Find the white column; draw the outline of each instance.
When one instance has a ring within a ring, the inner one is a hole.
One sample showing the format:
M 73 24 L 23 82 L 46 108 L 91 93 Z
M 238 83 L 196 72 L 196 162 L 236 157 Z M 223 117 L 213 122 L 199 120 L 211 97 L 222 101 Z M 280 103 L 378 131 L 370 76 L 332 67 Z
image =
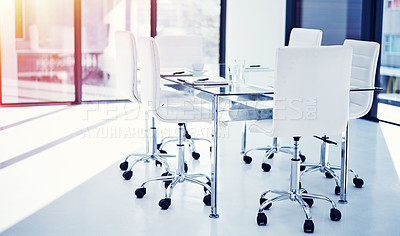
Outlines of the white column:
M 274 68 L 275 64 L 275 49 L 284 45 L 286 10 L 286 1 L 268 0 L 229 0 L 227 3 L 227 21 L 226 44 L 226 61 L 228 65 L 232 63 L 234 59 L 246 59 L 246 65 L 255 64 L 260 64 L 263 66 Z

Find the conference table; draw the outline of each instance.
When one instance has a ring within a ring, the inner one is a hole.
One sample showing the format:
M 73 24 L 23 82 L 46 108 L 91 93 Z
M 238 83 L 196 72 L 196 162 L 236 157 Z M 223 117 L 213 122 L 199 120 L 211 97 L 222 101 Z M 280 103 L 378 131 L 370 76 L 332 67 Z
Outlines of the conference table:
M 188 76 L 180 76 L 181 72 L 168 76 L 163 76 L 162 86 L 174 89 L 184 93 L 189 93 L 211 103 L 212 119 L 212 129 L 211 178 L 211 207 L 210 218 L 218 218 L 218 172 L 219 128 L 220 122 L 244 121 L 266 119 L 272 119 L 273 85 L 269 84 L 264 85 L 247 83 L 242 80 L 234 83 L 230 80 L 220 83 L 222 77 L 230 77 L 226 75 L 229 68 L 222 64 L 220 65 L 209 65 L 206 72 L 194 76 L 200 78 L 207 78 L 211 80 L 218 77 L 217 82 L 211 85 L 188 83 L 183 78 L 188 78 Z M 342 133 L 341 144 L 341 162 L 340 185 L 341 190 L 339 203 L 347 203 L 348 161 L 348 138 L 349 132 L 347 123 L 346 130 Z M 349 92 L 358 92 L 379 90 L 379 88 L 358 88 L 352 87 Z

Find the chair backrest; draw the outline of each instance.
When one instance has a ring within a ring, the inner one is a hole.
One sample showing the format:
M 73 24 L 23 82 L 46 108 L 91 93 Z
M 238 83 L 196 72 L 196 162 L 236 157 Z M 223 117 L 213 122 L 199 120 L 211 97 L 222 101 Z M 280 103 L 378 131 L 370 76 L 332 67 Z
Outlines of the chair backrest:
M 136 43 L 134 35 L 130 32 L 126 31 L 118 31 L 115 33 L 116 51 L 116 69 L 117 87 L 119 92 L 124 96 L 130 100 L 140 102 L 140 98 L 137 87 L 137 58 Z
M 158 49 L 154 39 L 150 37 L 140 37 L 137 39 L 138 51 L 138 59 L 141 66 L 140 68 L 141 76 L 146 78 L 141 79 L 141 88 L 143 92 L 142 95 L 142 103 L 146 106 L 146 110 L 152 113 L 153 116 L 158 116 L 156 112 L 160 103 L 161 94 L 160 83 L 160 66 Z
M 322 31 L 317 29 L 297 28 L 293 28 L 290 33 L 289 42 L 288 46 L 295 47 L 304 47 L 319 46 L 321 45 L 322 37 Z
M 341 46 L 322 46 L 320 47 L 286 47 L 277 49 L 276 60 L 276 68 L 274 82 L 273 128 L 272 134 L 279 137 L 290 136 L 338 134 L 344 131 L 348 120 L 349 94 L 351 67 L 352 48 Z
M 161 68 L 170 67 L 191 68 L 193 64 L 203 63 L 202 60 L 202 38 L 199 36 L 188 36 L 184 35 L 178 36 L 165 36 L 161 35 L 155 37 L 156 42 L 159 50 L 160 64 Z
M 374 87 L 375 83 L 375 78 L 380 45 L 376 42 L 372 42 L 356 40 L 345 40 L 343 45 L 351 47 L 353 50 L 353 55 L 351 76 L 351 80 L 350 85 L 356 87 L 369 88 Z M 371 108 L 373 102 L 373 98 L 374 92 L 354 92 L 350 94 L 350 108 L 349 112 L 350 119 L 357 118 L 361 117 L 367 114 Z

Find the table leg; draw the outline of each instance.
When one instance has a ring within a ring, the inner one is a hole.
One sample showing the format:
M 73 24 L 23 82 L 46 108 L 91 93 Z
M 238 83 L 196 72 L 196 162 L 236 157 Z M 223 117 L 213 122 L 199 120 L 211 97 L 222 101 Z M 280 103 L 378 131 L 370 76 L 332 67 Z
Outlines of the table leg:
M 218 136 L 219 132 L 218 127 L 219 123 L 218 114 L 219 96 L 215 94 L 212 106 L 213 116 L 213 126 L 212 124 L 213 130 L 212 134 L 213 136 L 212 148 L 211 167 L 211 209 L 210 218 L 218 218 L 219 216 L 217 212 L 217 166 L 218 144 Z
M 348 160 L 349 134 L 349 130 L 348 123 L 347 123 L 345 131 L 342 135 L 341 152 L 341 169 L 340 188 L 341 190 L 339 203 L 346 204 L 347 202 L 346 196 L 347 192 L 348 174 Z
M 242 138 L 242 142 L 241 153 L 245 153 L 246 149 L 246 145 L 247 131 L 247 123 L 245 120 L 243 123 Z

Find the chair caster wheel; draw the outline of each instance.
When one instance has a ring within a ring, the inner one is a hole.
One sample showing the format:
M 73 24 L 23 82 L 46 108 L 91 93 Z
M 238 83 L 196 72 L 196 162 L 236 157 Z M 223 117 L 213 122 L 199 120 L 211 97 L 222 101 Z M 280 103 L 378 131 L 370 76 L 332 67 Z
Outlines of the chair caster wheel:
M 258 225 L 261 226 L 265 226 L 267 223 L 267 216 L 263 213 L 258 213 L 257 218 L 256 220 Z
M 160 175 L 162 176 L 171 176 L 172 174 L 168 172 L 165 172 Z
M 274 153 L 272 153 L 266 158 L 271 159 L 274 157 Z
M 133 171 L 129 170 L 129 171 L 122 172 L 124 173 L 122 175 L 125 180 L 130 180 L 133 175 Z
M 162 166 L 162 163 L 160 161 L 156 160 L 155 163 L 156 168 L 158 165 Z
M 305 162 L 306 158 L 306 156 L 301 154 L 299 154 L 299 156 L 301 160 L 301 162 Z
M 200 158 L 200 154 L 196 152 L 192 152 L 192 157 L 196 160 L 198 160 Z
M 188 171 L 188 167 L 187 163 L 184 163 L 184 170 L 186 174 Z
M 158 205 L 160 206 L 162 210 L 164 210 L 168 209 L 171 204 L 171 199 L 169 198 L 164 198 L 166 199 L 162 199 L 160 200 Z
M 329 172 L 325 172 L 325 174 L 326 178 L 330 178 L 329 179 L 333 178 L 333 174 L 332 176 Z
M 211 194 L 206 194 L 208 195 L 205 195 L 203 199 L 203 203 L 207 206 L 210 206 L 211 204 Z
M 306 166 L 300 165 L 300 171 L 304 171 L 306 168 Z
M 208 190 L 205 186 L 204 188 L 203 186 L 204 192 L 208 192 Z M 205 183 L 211 187 L 211 182 L 210 182 Z
M 336 195 L 340 195 L 341 190 L 340 186 L 336 186 L 334 191 Z
M 338 221 L 340 220 L 342 216 L 340 211 L 339 210 L 335 208 L 331 208 L 330 211 L 330 217 L 332 221 Z
M 247 155 L 243 156 L 243 160 L 246 164 L 250 164 L 252 162 L 252 158 L 249 156 L 245 156 Z
M 265 172 L 269 172 L 271 168 L 271 165 L 267 163 L 262 163 L 262 167 L 261 165 L 263 171 Z
M 314 224 L 312 220 L 305 220 L 303 227 L 304 232 L 307 233 L 313 233 L 314 231 Z
M 125 161 L 123 162 L 119 165 L 120 169 L 124 171 L 128 169 L 128 163 L 129 162 Z
M 303 199 L 307 204 L 310 208 L 311 208 L 314 202 L 313 199 L 307 198 L 303 198 Z
M 159 153 L 162 154 L 167 154 L 167 151 L 163 150 L 159 150 Z
M 135 194 L 137 197 L 138 198 L 143 198 L 143 197 L 146 193 L 146 188 L 142 188 L 144 187 L 140 188 L 139 188 L 135 190 Z
M 360 178 L 353 178 L 353 182 L 356 188 L 360 188 L 364 185 L 364 181 Z

